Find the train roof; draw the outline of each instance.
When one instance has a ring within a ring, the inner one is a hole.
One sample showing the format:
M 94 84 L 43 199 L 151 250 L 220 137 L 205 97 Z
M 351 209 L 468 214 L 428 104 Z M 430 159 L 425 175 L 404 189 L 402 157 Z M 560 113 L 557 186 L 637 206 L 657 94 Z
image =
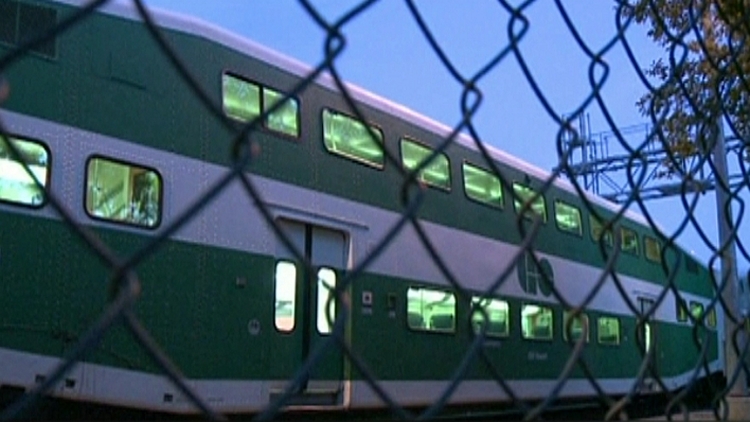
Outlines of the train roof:
M 312 72 L 312 67 L 203 19 L 157 7 L 149 6 L 150 17 L 161 27 L 201 37 L 221 44 L 238 52 L 252 56 L 302 78 Z M 389 100 L 354 84 L 344 82 L 346 88 L 354 100 L 413 123 L 440 136 L 447 137 L 453 132 L 452 128 L 402 105 Z M 500 162 L 518 169 L 541 180 L 547 180 L 552 173 L 484 142 L 483 145 L 493 158 Z M 133 20 L 142 20 L 133 0 L 116 0 L 105 3 L 99 10 L 107 14 Z M 586 192 L 586 199 L 613 212 L 619 212 L 620 207 L 616 204 L 590 192 Z M 474 150 L 478 150 L 474 140 L 468 135 L 462 132 L 456 136 L 456 143 Z M 337 90 L 333 77 L 324 71 L 317 79 L 318 83 L 332 90 Z M 575 194 L 576 190 L 572 183 L 559 177 L 554 180 L 555 186 Z M 641 224 L 648 225 L 648 221 L 640 214 L 627 209 L 624 216 Z M 50 0 L 48 1 L 81 7 L 88 3 L 88 0 Z

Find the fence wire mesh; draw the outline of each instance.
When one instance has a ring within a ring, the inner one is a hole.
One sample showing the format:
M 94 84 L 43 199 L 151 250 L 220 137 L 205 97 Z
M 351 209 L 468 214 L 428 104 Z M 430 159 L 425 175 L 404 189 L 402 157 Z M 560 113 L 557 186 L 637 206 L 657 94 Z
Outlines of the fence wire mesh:
M 730 241 L 736 245 L 741 262 L 750 262 L 750 254 L 739 232 L 747 189 L 747 118 L 750 87 L 746 75 L 750 54 L 746 43 L 750 30 L 750 6 L 747 1 L 672 0 L 612 1 L 612 17 L 619 31 L 602 35 L 604 47 L 596 52 L 581 38 L 562 1 L 497 2 L 497 7 L 507 15 L 509 40 L 476 74 L 464 75 L 443 49 L 426 20 L 417 2 L 405 0 L 416 26 L 463 93 L 460 100 L 461 120 L 433 152 L 431 158 L 448 149 L 460 131 L 469 134 L 506 191 L 515 196 L 511 179 L 494 163 L 471 119 L 481 107 L 479 99 L 488 94 L 477 88 L 486 75 L 506 62 L 519 67 L 548 116 L 559 127 L 558 138 L 550 141 L 550 151 L 557 150 L 558 164 L 536 194 L 542 197 L 559 177 L 571 182 L 589 213 L 598 212 L 585 195 L 579 172 L 571 160 L 589 140 L 573 126 L 592 107 L 598 107 L 611 127 L 610 141 L 629 154 L 621 163 L 626 172 L 628 193 L 621 207 L 640 210 L 655 230 L 656 226 L 640 194 L 646 188 L 648 170 L 666 172 L 677 185 L 683 208 L 674 210 L 674 216 L 682 222 L 674 233 L 666 233 L 661 239 L 665 251 L 675 246 L 683 230 L 697 230 L 712 254 L 707 260 L 716 277 L 708 281 L 716 293 L 706 310 L 715 309 L 726 318 L 726 347 L 740 362 L 728 368 L 726 385 L 712 384 L 708 404 L 717 419 L 726 419 L 726 398 L 744 382 L 746 348 L 743 344 L 747 314 L 738 312 L 734 294 L 736 274 L 719 271 L 723 256 L 736 259 Z M 194 198 L 136 253 L 123 256 L 81 221 L 54 189 L 47 192 L 47 203 L 68 228 L 108 270 L 110 295 L 95 323 L 85 329 L 65 351 L 60 364 L 0 412 L 2 421 L 23 417 L 79 363 L 86 360 L 113 327 L 126 327 L 141 348 L 201 415 L 214 420 L 226 417 L 195 389 L 151 334 L 134 307 L 149 292 L 141 290 L 140 266 L 237 180 L 259 209 L 273 233 L 311 273 L 312 263 L 278 224 L 256 183 L 253 167 L 260 153 L 253 136 L 273 107 L 238 130 L 205 86 L 194 77 L 196 64 L 183 59 L 156 24 L 148 7 L 140 0 L 127 1 L 137 12 L 149 35 L 211 117 L 223 123 L 232 134 L 231 147 L 226 152 L 235 163 L 205 195 Z M 557 401 L 573 369 L 582 370 L 599 403 L 607 408 L 607 419 L 627 417 L 626 406 L 638 399 L 641 382 L 650 378 L 669 392 L 654 361 L 653 348 L 647 351 L 641 335 L 637 344 L 643 363 L 633 370 L 632 388 L 625 396 L 609 397 L 583 354 L 588 345 L 582 338 L 574 344 L 546 399 L 531 402 L 513 390 L 504 371 L 491 363 L 483 330 L 465 345 L 464 356 L 438 401 L 418 410 L 406 408 L 382 386 L 379 379 L 346 339 L 346 325 L 353 309 L 345 294 L 395 238 L 409 226 L 460 300 L 470 301 L 472 294 L 447 265 L 419 216 L 427 189 L 417 178 L 426 163 L 407 171 L 396 156 L 385 150 L 386 164 L 402 171 L 401 217 L 372 248 L 368 256 L 349 268 L 329 298 L 339 309 L 331 335 L 313 349 L 285 391 L 254 417 L 261 420 L 277 418 L 327 350 L 336 348 L 369 385 L 394 418 L 429 419 L 441 415 L 473 362 L 485 362 L 498 389 L 525 420 L 537 419 Z M 591 92 L 575 111 L 555 109 L 524 59 L 522 48 L 529 22 L 525 16 L 530 7 L 556 8 L 581 51 L 589 58 L 591 69 L 608 69 L 607 53 L 617 46 L 624 48 L 646 94 L 641 106 L 650 122 L 647 136 L 634 142 L 620 132 L 601 92 L 607 83 L 607 72 L 592 72 Z M 323 57 L 287 96 L 292 97 L 306 91 L 322 73 L 329 73 L 351 112 L 364 121 L 363 113 L 339 73 L 337 63 L 346 48 L 348 26 L 380 2 L 373 0 L 356 3 L 336 21 L 328 21 L 312 2 L 300 0 L 299 5 L 326 34 Z M 622 254 L 618 232 L 612 247 L 606 247 L 603 235 L 599 250 L 604 264 L 591 291 L 580 302 L 572 303 L 550 282 L 553 300 L 576 313 L 585 312 L 604 283 L 614 283 L 636 320 L 639 333 L 656 309 L 641 310 L 627 293 L 626 282 L 616 269 Z M 108 0 L 83 2 L 77 12 L 59 21 L 52 30 L 23 41 L 0 57 L 0 106 L 13 94 L 13 82 L 1 76 L 45 43 L 84 22 L 106 5 Z M 721 240 L 712 239 L 692 214 L 697 202 L 709 200 L 694 189 L 707 170 L 716 190 L 741 216 L 729 217 L 728 236 Z M 493 295 L 512 278 L 519 261 L 529 257 L 537 267 L 540 218 L 530 222 L 519 215 L 516 226 L 520 239 L 509 267 L 495 275 L 487 294 Z M 686 398 L 706 365 L 707 345 L 697 333 L 706 317 L 689 315 L 697 330 L 691 345 L 698 352 L 687 388 L 667 394 L 666 404 L 658 410 L 666 415 L 692 407 Z M 654 65 L 639 62 L 628 41 L 627 32 L 645 23 L 665 49 L 665 59 Z M 719 120 L 727 138 L 738 142 L 724 157 L 742 170 L 741 178 L 733 183 L 718 175 L 714 151 Z M 662 261 L 663 284 L 655 306 L 678 291 L 676 280 L 684 263 Z M 605 222 L 605 229 L 615 227 L 623 217 L 624 210 Z M 19 160 L 23 153 L 8 141 L 9 155 Z M 662 150 L 659 161 L 648 161 L 653 147 Z M 522 198 L 527 211 L 535 200 Z M 42 186 L 26 163 L 24 169 Z M 4 125 L 0 129 L 7 140 L 8 132 Z

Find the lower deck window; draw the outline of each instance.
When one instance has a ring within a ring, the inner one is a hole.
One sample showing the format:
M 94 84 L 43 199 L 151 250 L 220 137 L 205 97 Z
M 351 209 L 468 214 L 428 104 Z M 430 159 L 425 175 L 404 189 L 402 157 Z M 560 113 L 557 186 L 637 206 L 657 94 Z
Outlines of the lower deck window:
M 585 337 L 585 342 L 589 342 L 589 325 L 588 316 L 583 313 L 575 314 L 571 311 L 565 311 L 563 318 L 563 338 L 568 341 L 577 342 L 581 337 Z
M 690 304 L 690 313 L 694 319 L 695 321 L 699 321 L 702 317 L 704 313 L 704 307 L 702 303 L 691 301 Z
M 0 201 L 31 206 L 41 206 L 44 200 L 44 189 L 48 183 L 49 165 L 49 153 L 45 146 L 38 142 L 12 137 L 0 136 Z M 12 143 L 13 148 L 18 155 L 14 154 L 10 147 Z M 22 164 L 27 164 L 28 171 Z M 37 185 L 35 178 L 41 186 Z
M 335 317 L 336 301 L 333 296 L 335 291 L 337 277 L 335 272 L 329 268 L 320 268 L 318 272 L 317 297 L 317 328 L 319 333 L 324 334 L 331 334 Z
M 717 317 L 716 308 L 711 308 L 709 312 L 708 310 L 707 317 L 707 323 L 708 327 L 712 328 L 716 328 L 717 326 Z
M 155 170 L 127 163 L 112 160 L 100 157 L 90 158 L 87 165 L 86 178 L 87 182 L 85 198 L 86 210 L 89 215 L 94 218 L 150 228 L 156 227 L 160 222 L 162 206 L 162 180 Z
M 549 340 L 553 338 L 553 311 L 549 307 L 532 304 L 523 304 L 521 312 L 521 324 L 522 336 L 524 339 L 543 340 Z
M 687 306 L 684 300 L 677 300 L 676 304 L 677 308 L 677 320 L 680 322 L 686 322 L 688 319 L 688 313 Z
M 598 320 L 598 342 L 601 344 L 612 345 L 616 345 L 620 344 L 620 322 L 618 318 L 614 317 L 600 317 Z
M 486 323 L 486 329 L 485 334 L 492 337 L 509 336 L 509 305 L 506 301 L 497 299 L 474 297 L 471 304 L 476 307 L 472 312 L 472 326 L 476 334 L 482 332 Z
M 276 265 L 274 279 L 274 295 L 275 297 L 274 324 L 277 330 L 283 332 L 291 332 L 295 327 L 296 286 L 297 271 L 296 267 L 292 262 L 286 261 L 279 261 Z
M 455 324 L 456 304 L 455 295 L 447 291 L 435 289 L 410 287 L 407 293 L 407 324 L 409 328 L 413 330 L 428 331 L 451 333 L 455 332 Z

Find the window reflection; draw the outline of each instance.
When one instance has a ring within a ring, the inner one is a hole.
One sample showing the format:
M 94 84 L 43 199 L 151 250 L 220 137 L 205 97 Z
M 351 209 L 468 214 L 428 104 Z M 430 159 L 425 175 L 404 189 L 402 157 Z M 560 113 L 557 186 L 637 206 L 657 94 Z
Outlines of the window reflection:
M 455 295 L 449 292 L 441 290 L 426 288 L 420 288 L 410 287 L 407 293 L 407 321 L 408 327 L 414 330 L 434 331 L 443 332 L 455 332 Z
M 161 215 L 161 200 L 162 184 L 160 176 L 153 170 L 138 166 L 110 160 L 103 158 L 91 158 L 88 163 L 87 169 L 86 210 L 93 217 L 106 220 L 131 224 L 150 228 L 158 225 Z
M 275 317 L 274 322 L 275 326 L 279 331 L 288 332 L 294 330 L 295 324 L 296 281 L 296 267 L 293 263 L 286 261 L 279 261 L 276 265 L 274 281 L 275 283 Z
M 33 206 L 40 206 L 44 200 L 44 189 L 48 183 L 49 163 L 49 154 L 45 146 L 37 142 L 11 137 L 0 136 L 0 201 Z M 20 156 L 14 155 L 9 142 L 14 146 L 16 151 Z M 34 177 L 40 183 L 41 187 L 35 182 Z M 24 167 L 23 162 L 28 166 L 28 170 Z
M 335 291 L 336 283 L 336 274 L 331 268 L 321 268 L 318 272 L 317 299 L 317 328 L 319 333 L 324 334 L 331 334 L 333 325 L 335 319 L 336 301 L 333 295 Z

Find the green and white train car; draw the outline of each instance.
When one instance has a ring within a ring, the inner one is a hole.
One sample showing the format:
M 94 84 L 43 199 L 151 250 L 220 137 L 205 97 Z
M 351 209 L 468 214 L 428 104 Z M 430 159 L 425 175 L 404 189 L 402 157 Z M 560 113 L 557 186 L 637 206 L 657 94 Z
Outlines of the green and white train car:
M 460 135 L 419 173 L 425 197 L 417 216 L 436 251 L 469 295 L 459 293 L 436 265 L 411 224 L 406 224 L 370 265 L 345 288 L 351 309 L 345 321 L 345 342 L 368 367 L 383 390 L 405 406 L 428 406 L 444 392 L 478 330 L 487 330 L 483 349 L 489 363 L 520 398 L 534 400 L 549 395 L 569 357 L 573 342 L 585 335 L 582 358 L 604 391 L 615 396 L 631 391 L 660 392 L 653 378 L 635 379 L 643 358 L 637 346 L 637 320 L 622 295 L 642 310 L 651 308 L 666 284 L 662 250 L 682 301 L 670 290 L 648 321 L 648 349 L 654 348 L 655 367 L 667 390 L 681 389 L 697 371 L 702 380 L 722 374 L 721 318 L 709 305 L 714 291 L 708 270 L 682 251 L 666 247 L 642 217 L 627 211 L 602 241 L 621 240 L 616 279 L 609 274 L 582 315 L 564 330 L 570 312 L 557 300 L 543 274 L 566 301 L 576 307 L 596 286 L 605 264 L 598 241 L 603 229 L 569 183 L 559 180 L 540 192 L 548 173 L 487 146 L 506 183 L 501 183 L 470 138 Z M 9 149 L 11 141 L 47 191 L 56 194 L 75 221 L 91 230 L 120 257 L 129 257 L 160 234 L 231 169 L 234 131 L 203 106 L 158 48 L 131 4 L 112 3 L 0 70 L 11 88 L 0 113 L 7 134 L 0 144 L 0 388 L 25 389 L 44 379 L 107 307 L 111 270 L 66 224 Z M 399 168 L 414 169 L 451 133 L 451 129 L 356 87 L 348 86 L 370 129 L 358 120 L 327 74 L 273 110 L 251 134 L 256 155 L 246 170 L 275 220 L 315 270 L 309 271 L 277 236 L 239 180 L 233 181 L 135 268 L 143 289 L 133 311 L 198 393 L 220 412 L 258 412 L 280 395 L 314 348 L 332 334 L 327 312 L 335 317 L 341 310 L 325 306 L 331 288 L 365 260 L 402 216 L 403 175 Z M 280 102 L 311 70 L 221 29 L 187 17 L 157 11 L 154 16 L 166 39 L 210 98 L 238 128 Z M 50 393 L 64 399 L 179 413 L 196 411 L 123 326 L 115 326 Z M 384 405 L 367 381 L 338 348 L 329 348 L 290 403 L 323 408 L 372 408 Z M 0 0 L 0 56 L 7 57 L 25 40 L 63 21 L 81 7 L 83 1 Z M 449 404 L 500 403 L 509 399 L 486 364 L 476 358 L 451 396 Z M 543 219 L 532 245 L 540 266 L 527 255 L 514 263 L 521 237 L 517 221 L 529 216 Z M 577 367 L 560 392 L 561 398 L 578 399 L 596 394 L 591 383 Z M 590 195 L 586 198 L 605 220 L 616 214 L 616 206 Z M 696 323 L 707 351 L 703 362 L 693 338 Z M 513 269 L 503 283 L 487 293 L 510 265 Z M 516 197 L 527 200 L 541 192 L 523 212 Z M 472 302 L 480 304 L 487 313 L 473 312 Z M 401 162 L 387 161 L 383 148 Z

